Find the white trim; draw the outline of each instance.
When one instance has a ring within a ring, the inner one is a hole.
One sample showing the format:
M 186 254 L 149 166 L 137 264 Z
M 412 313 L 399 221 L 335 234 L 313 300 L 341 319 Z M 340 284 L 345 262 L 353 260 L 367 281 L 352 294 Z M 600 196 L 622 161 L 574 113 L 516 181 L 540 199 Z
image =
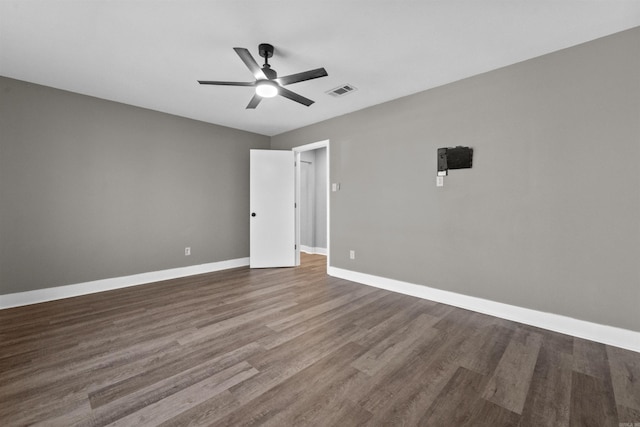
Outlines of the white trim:
M 316 247 L 312 247 L 304 245 L 300 245 L 300 251 L 310 254 L 314 254 L 325 255 L 327 254 L 327 248 Z
M 325 140 L 324 140 L 295 147 L 292 148 L 293 151 L 300 151 L 298 152 L 309 151 L 314 150 L 326 147 L 328 147 L 329 143 L 329 139 Z
M 164 270 L 93 281 L 56 287 L 16 293 L 0 295 L 0 309 L 20 306 L 67 298 L 144 284 L 194 275 L 212 272 L 249 265 L 249 257 L 223 261 Z
M 549 313 L 460 294 L 387 278 L 372 275 L 329 266 L 328 275 L 363 284 L 458 307 L 501 318 L 538 327 L 549 330 L 634 351 L 640 353 L 640 332 L 580 320 L 557 314 Z

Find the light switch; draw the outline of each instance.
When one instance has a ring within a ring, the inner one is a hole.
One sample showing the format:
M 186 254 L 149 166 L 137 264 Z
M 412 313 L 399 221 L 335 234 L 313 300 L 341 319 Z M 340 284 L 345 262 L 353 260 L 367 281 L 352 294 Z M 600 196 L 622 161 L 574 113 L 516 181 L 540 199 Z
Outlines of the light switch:
M 444 183 L 444 177 L 442 176 L 437 176 L 436 179 L 436 183 L 437 187 L 443 187 Z

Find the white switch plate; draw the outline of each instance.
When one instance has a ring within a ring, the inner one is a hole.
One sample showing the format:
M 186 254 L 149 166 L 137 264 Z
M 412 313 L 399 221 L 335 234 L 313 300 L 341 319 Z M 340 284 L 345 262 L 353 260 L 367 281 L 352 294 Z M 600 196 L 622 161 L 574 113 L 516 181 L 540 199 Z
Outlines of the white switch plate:
M 189 256 L 191 253 L 191 249 L 190 247 L 186 247 L 185 250 L 185 256 Z
M 351 260 L 355 259 L 355 252 L 354 250 L 350 250 L 350 259 L 353 259 Z
M 443 187 L 444 183 L 444 177 L 442 176 L 437 176 L 436 179 L 436 183 L 437 187 Z
M 340 189 L 340 183 L 332 183 L 332 190 L 333 192 L 341 190 Z

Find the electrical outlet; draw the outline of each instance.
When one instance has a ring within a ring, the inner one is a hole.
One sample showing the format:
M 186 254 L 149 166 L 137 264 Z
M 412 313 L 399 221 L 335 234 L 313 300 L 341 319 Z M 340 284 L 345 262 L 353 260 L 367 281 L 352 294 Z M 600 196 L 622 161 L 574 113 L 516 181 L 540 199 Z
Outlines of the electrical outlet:
M 354 260 L 355 258 L 355 250 L 350 250 L 349 255 L 351 260 Z
M 191 253 L 191 249 L 190 247 L 186 247 L 185 250 L 185 256 L 189 256 Z

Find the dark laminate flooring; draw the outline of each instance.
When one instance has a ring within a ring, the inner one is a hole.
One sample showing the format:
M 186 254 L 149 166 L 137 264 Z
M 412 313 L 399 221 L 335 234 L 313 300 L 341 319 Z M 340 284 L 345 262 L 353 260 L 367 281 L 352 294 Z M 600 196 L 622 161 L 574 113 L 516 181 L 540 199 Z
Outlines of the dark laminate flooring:
M 640 354 L 326 276 L 325 257 L 305 255 L 300 268 L 255 270 L 241 268 L 35 305 L 0 311 L 0 426 L 32 425 L 61 426 L 223 425 L 413 426 L 622 426 L 640 422 Z

